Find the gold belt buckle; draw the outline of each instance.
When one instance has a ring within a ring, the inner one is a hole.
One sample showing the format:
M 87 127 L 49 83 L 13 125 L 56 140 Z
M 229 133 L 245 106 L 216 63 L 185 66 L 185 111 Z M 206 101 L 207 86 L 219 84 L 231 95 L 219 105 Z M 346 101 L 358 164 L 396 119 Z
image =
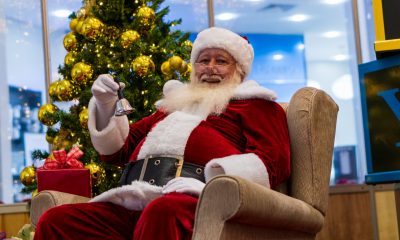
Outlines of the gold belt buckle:
M 151 154 L 150 156 L 146 156 L 143 163 L 141 171 L 139 178 L 139 181 L 143 181 L 147 166 L 149 158 L 152 158 Z
M 175 178 L 180 177 L 183 165 L 184 159 L 183 161 L 183 157 L 178 157 L 178 161 L 179 160 L 177 164 L 176 162 L 176 166 L 177 168 Z

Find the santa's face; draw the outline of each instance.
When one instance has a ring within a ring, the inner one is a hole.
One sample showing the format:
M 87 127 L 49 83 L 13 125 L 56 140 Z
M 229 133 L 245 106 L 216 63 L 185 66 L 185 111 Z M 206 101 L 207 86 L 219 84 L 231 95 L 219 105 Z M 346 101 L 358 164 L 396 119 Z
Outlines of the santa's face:
M 194 67 L 196 79 L 197 83 L 210 85 L 211 86 L 215 86 L 223 84 L 232 84 L 233 79 L 232 77 L 236 70 L 236 62 L 234 58 L 226 51 L 221 49 L 215 48 L 209 48 L 202 51 L 196 61 Z

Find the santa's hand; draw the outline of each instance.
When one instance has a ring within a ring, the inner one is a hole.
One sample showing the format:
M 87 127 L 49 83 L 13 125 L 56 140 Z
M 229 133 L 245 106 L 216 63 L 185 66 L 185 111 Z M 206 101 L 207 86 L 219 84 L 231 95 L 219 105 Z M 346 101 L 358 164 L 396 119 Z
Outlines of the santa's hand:
M 193 178 L 182 177 L 178 177 L 171 180 L 163 187 L 162 192 L 164 194 L 165 194 L 173 192 L 184 193 L 190 194 L 195 196 L 199 196 L 201 193 L 205 185 L 205 183 Z
M 119 84 L 115 82 L 111 75 L 107 74 L 102 74 L 95 80 L 91 88 L 95 104 L 89 104 L 89 112 L 93 112 L 92 107 L 97 109 L 95 117 L 96 121 L 96 129 L 99 131 L 107 127 L 109 123 L 110 119 L 114 114 L 116 104 L 118 100 L 118 91 L 121 85 L 121 89 L 126 86 L 122 83 Z
M 117 92 L 121 86 L 122 90 L 125 86 L 124 83 L 120 83 L 120 85 L 114 81 L 114 80 L 111 75 L 107 74 L 102 74 L 95 80 L 92 86 L 91 90 L 93 95 L 96 100 L 97 105 L 106 105 L 110 103 L 115 103 L 118 99 L 118 94 Z

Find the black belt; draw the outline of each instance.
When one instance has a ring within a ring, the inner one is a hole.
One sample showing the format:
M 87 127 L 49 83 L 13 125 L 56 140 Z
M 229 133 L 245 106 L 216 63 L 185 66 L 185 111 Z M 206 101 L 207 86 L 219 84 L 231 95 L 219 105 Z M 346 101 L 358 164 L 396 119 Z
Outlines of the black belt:
M 195 164 L 189 163 L 183 161 L 183 157 L 167 156 L 149 156 L 149 157 L 135 161 L 129 162 L 126 166 L 121 177 L 120 181 L 120 185 L 126 185 L 131 184 L 132 181 L 137 180 L 149 182 L 150 184 L 159 186 L 163 186 L 169 181 L 174 178 L 179 177 L 189 177 L 197 179 L 205 183 L 204 171 L 204 167 Z

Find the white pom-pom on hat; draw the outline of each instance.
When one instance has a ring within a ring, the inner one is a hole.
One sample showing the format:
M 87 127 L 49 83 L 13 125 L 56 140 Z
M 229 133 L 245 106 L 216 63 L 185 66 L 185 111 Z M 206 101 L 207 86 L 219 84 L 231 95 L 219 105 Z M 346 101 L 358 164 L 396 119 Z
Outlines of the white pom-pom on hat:
M 254 52 L 252 47 L 249 43 L 248 40 L 233 32 L 229 30 L 222 28 L 215 27 L 211 27 L 200 32 L 194 42 L 191 54 L 191 63 L 193 67 L 201 51 L 208 48 L 217 48 L 225 50 L 230 53 L 233 58 L 237 61 L 239 65 L 242 69 L 245 75 L 245 77 L 249 75 L 253 61 L 254 57 Z
M 174 90 L 184 85 L 183 83 L 177 80 L 170 80 L 166 82 L 163 87 L 163 92 L 164 96 L 166 95 L 173 90 Z

